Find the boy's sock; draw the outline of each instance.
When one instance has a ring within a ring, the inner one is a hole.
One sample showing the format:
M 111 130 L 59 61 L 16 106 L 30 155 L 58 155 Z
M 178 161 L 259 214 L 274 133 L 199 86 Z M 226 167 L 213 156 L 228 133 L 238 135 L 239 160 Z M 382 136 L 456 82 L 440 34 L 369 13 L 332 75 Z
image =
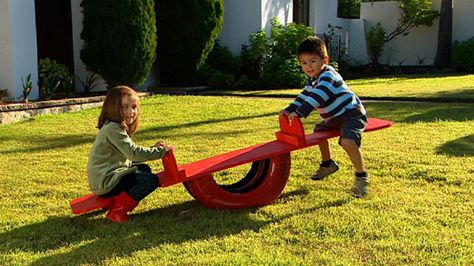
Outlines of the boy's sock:
M 362 177 L 360 178 L 366 177 L 367 179 L 368 175 L 368 172 L 359 172 L 361 173 L 357 172 L 356 173 L 356 177 Z
M 320 165 L 323 167 L 329 167 L 333 161 L 334 160 L 330 159 L 326 161 L 322 161 Z
M 352 189 L 352 195 L 357 198 L 361 198 L 366 196 L 368 193 L 369 181 L 369 177 L 368 172 L 356 172 L 355 177 L 355 181 L 354 185 Z

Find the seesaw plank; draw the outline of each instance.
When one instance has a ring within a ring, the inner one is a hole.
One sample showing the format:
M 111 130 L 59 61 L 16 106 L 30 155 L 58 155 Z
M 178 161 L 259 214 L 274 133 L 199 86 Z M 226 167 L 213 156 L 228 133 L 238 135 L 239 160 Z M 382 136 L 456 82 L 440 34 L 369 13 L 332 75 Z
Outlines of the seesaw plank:
M 179 171 L 184 173 L 184 177 L 180 182 L 203 176 L 240 165 L 265 159 L 273 156 L 282 154 L 307 147 L 317 145 L 323 140 L 339 136 L 339 131 L 324 131 L 306 135 L 306 143 L 302 145 L 294 145 L 276 140 L 261 144 L 233 151 L 184 165 L 178 166 Z M 373 118 L 369 118 L 368 122 L 368 126 L 365 131 L 367 132 L 390 127 L 394 122 Z

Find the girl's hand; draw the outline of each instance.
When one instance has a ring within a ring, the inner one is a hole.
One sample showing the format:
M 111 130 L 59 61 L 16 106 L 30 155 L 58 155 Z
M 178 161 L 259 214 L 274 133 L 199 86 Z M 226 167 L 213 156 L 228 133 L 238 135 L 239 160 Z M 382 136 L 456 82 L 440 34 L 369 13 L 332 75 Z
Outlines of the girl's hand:
M 153 146 L 158 148 L 161 147 L 165 147 L 166 145 L 167 144 L 163 141 L 159 141 Z

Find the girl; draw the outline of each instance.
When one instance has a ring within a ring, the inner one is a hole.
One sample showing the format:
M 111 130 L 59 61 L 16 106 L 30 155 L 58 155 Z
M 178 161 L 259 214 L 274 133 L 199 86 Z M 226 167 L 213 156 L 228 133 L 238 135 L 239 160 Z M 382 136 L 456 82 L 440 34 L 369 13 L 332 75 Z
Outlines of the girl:
M 126 86 L 119 86 L 113 88 L 108 92 L 104 101 L 98 123 L 99 132 L 96 138 L 90 153 L 88 165 L 88 178 L 91 189 L 94 193 L 105 200 L 110 202 L 106 208 L 108 209 L 107 218 L 114 222 L 120 223 L 129 221 L 128 212 L 133 210 L 142 199 L 159 187 L 158 176 L 152 173 L 149 165 L 137 163 L 161 158 L 173 148 L 160 141 L 150 148 L 140 147 L 133 142 L 131 137 L 138 129 L 140 115 L 139 98 L 134 90 Z

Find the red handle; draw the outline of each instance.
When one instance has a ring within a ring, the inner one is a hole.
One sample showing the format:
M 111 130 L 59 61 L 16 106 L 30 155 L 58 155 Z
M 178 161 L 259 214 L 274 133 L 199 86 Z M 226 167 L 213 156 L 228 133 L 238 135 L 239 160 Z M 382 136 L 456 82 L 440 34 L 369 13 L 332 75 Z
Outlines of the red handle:
M 277 140 L 288 143 L 298 146 L 302 146 L 306 144 L 306 139 L 303 125 L 299 117 L 294 117 L 290 123 L 288 115 L 281 114 L 279 118 L 280 127 L 280 131 L 276 132 L 276 136 Z

